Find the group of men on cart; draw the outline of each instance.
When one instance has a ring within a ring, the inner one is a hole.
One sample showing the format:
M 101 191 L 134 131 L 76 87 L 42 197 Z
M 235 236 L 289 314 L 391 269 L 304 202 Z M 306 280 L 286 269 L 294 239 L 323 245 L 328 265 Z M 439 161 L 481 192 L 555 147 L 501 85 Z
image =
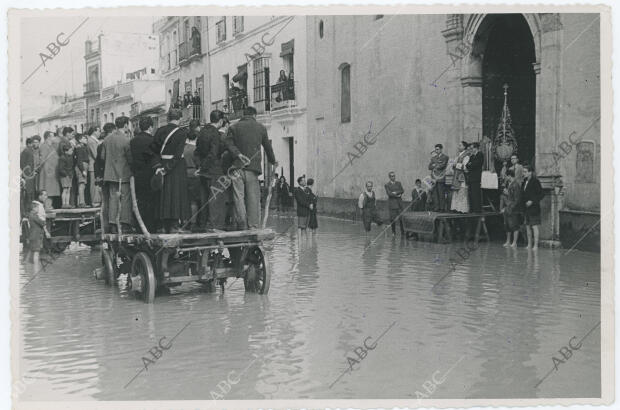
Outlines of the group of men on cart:
M 261 146 L 265 151 L 269 163 L 276 164 L 275 157 L 265 127 L 255 120 L 256 110 L 252 107 L 246 107 L 242 118 L 235 124 L 227 126 L 228 122 L 223 111 L 215 110 L 210 113 L 210 122 L 203 127 L 197 120 L 192 120 L 187 128 L 181 126 L 182 111 L 172 107 L 167 114 L 168 123 L 154 131 L 153 119 L 145 116 L 138 121 L 139 131 L 132 139 L 127 117 L 116 118 L 116 130 L 107 136 L 102 143 L 101 156 L 103 164 L 103 209 L 104 223 L 112 233 L 140 232 L 145 229 L 150 233 L 215 232 L 226 228 L 226 210 L 228 198 L 233 197 L 235 229 L 259 228 L 260 219 L 260 186 L 258 178 L 261 173 Z M 135 183 L 135 194 L 139 218 L 133 218 L 130 181 L 133 175 Z

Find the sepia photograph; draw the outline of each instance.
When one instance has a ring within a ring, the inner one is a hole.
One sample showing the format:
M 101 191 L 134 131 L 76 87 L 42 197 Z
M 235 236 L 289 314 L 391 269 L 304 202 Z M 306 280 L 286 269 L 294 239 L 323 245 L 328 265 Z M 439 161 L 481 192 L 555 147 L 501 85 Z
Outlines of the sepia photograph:
M 614 283 L 611 7 L 605 6 L 383 6 L 259 7 L 156 7 L 8 9 L 9 167 L 10 356 L 12 408 L 171 408 L 189 408 L 462 407 L 477 405 L 610 404 L 614 399 Z

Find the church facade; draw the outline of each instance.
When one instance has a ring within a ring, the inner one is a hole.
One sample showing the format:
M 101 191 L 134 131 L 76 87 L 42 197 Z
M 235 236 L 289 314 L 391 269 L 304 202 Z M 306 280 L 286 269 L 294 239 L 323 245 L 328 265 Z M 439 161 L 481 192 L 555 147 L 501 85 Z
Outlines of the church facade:
M 430 154 L 436 142 L 443 144 L 445 153 L 452 158 L 456 155 L 458 141 L 480 141 L 485 148 L 488 170 L 500 172 L 502 158 L 514 151 L 522 162 L 533 164 L 545 190 L 541 239 L 559 242 L 561 218 L 585 218 L 585 225 L 600 213 L 600 19 L 598 14 L 537 13 L 533 14 L 491 14 L 307 16 L 308 84 L 314 84 L 308 91 L 308 175 L 314 175 L 326 212 L 336 214 L 354 212 L 354 202 L 368 180 L 374 181 L 379 200 L 387 198 L 383 189 L 389 171 L 395 171 L 405 188 L 408 201 L 415 179 L 427 177 Z M 510 114 L 509 132 L 502 132 L 501 117 L 505 100 Z

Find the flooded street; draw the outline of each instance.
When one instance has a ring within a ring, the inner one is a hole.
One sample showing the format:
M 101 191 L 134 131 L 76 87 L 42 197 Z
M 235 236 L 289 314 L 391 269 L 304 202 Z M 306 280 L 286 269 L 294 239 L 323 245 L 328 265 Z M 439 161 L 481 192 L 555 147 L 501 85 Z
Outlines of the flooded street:
M 248 399 L 389 398 L 415 399 L 422 392 L 430 398 L 481 398 L 600 397 L 600 326 L 583 338 L 600 320 L 600 254 L 577 251 L 506 249 L 499 243 L 483 243 L 464 260 L 455 254 L 462 244 L 446 245 L 402 240 L 389 234 L 376 237 L 380 231 L 374 227 L 368 242 L 359 223 L 319 217 L 319 233 L 298 238 L 291 217 L 274 217 L 269 225 L 279 232 L 289 231 L 275 238 L 270 258 L 272 273 L 269 295 L 245 294 L 241 279 L 224 292 L 206 293 L 200 285 L 184 285 L 173 289 L 171 295 L 158 296 L 153 304 L 146 304 L 127 293 L 123 286 L 109 287 L 94 278 L 92 271 L 102 265 L 99 250 L 68 250 L 24 288 L 33 274 L 32 264 L 20 267 L 21 300 L 20 315 L 21 347 L 18 378 L 27 382 L 23 400 L 172 400 Z M 557 352 L 573 338 L 584 341 L 568 360 Z M 434 376 L 444 381 L 430 392 L 422 386 Z

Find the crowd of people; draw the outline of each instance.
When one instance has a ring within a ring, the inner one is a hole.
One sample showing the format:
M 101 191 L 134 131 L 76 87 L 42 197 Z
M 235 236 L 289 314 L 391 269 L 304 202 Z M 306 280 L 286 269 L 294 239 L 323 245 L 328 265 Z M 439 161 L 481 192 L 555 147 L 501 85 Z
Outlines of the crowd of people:
M 384 187 L 388 199 L 389 221 L 393 234 L 396 235 L 396 226 L 400 226 L 401 235 L 405 235 L 402 216 L 405 211 L 417 212 L 422 211 L 468 213 L 482 213 L 482 193 L 481 182 L 484 163 L 484 157 L 477 142 L 469 143 L 463 141 L 458 144 L 458 152 L 451 160 L 443 151 L 443 144 L 436 144 L 428 166 L 431 175 L 421 180 L 416 178 L 411 195 L 411 204 L 405 208 L 403 204 L 404 189 L 401 182 L 396 180 L 395 172 L 388 173 L 389 180 Z M 539 238 L 539 226 L 541 222 L 540 202 L 544 196 L 541 185 L 535 174 L 532 166 L 527 164 L 521 165 L 517 155 L 513 153 L 509 163 L 505 161 L 499 176 L 498 187 L 500 195 L 499 210 L 502 214 L 507 238 L 504 246 L 516 247 L 520 229 L 525 226 L 527 236 L 528 248 L 537 249 Z M 372 223 L 379 225 L 384 223 L 377 210 L 376 199 L 372 181 L 368 181 L 358 200 L 358 207 L 361 211 L 363 224 L 366 232 L 370 232 Z
M 265 127 L 255 120 L 256 110 L 252 107 L 246 107 L 244 116 L 235 124 L 231 126 L 222 111 L 215 110 L 210 113 L 210 122 L 203 126 L 198 120 L 192 119 L 187 127 L 179 126 L 182 110 L 172 109 L 167 113 L 168 123 L 155 131 L 152 118 L 146 116 L 139 119 L 137 133 L 131 131 L 129 118 L 121 116 L 103 126 L 103 132 L 97 127 L 90 128 L 87 135 L 76 134 L 70 127 L 63 128 L 61 136 L 51 132 L 44 133 L 44 143 L 39 147 L 40 137 L 30 137 L 21 155 L 22 183 L 22 217 L 42 229 L 30 229 L 37 252 L 45 232 L 45 212 L 60 208 L 101 206 L 105 229 L 110 232 L 129 233 L 146 230 L 150 233 L 193 232 L 212 232 L 258 228 L 260 221 L 260 191 L 259 176 L 262 170 L 261 147 L 270 163 L 275 165 L 276 161 Z M 130 180 L 133 176 L 137 211 L 134 216 Z
M 256 109 L 247 106 L 242 117 L 235 125 L 230 125 L 223 111 L 215 110 L 210 113 L 209 123 L 202 125 L 198 119 L 192 119 L 187 127 L 179 126 L 183 111 L 171 107 L 167 115 L 168 123 L 155 131 L 152 118 L 146 116 L 139 119 L 135 137 L 127 117 L 122 116 L 100 128 L 96 126 L 90 128 L 86 134 L 78 134 L 70 127 L 63 128 L 61 133 L 45 132 L 42 145 L 39 135 L 28 138 L 20 158 L 22 173 L 21 207 L 22 217 L 42 229 L 32 229 L 36 245 L 46 233 L 44 211 L 55 208 L 94 207 L 102 205 L 104 226 L 108 231 L 126 233 L 146 231 L 151 233 L 202 232 L 258 228 L 260 223 L 262 158 L 261 146 L 270 164 L 277 164 L 265 127 L 256 121 Z M 436 144 L 428 167 L 431 175 L 423 180 L 416 179 L 411 195 L 412 202 L 406 209 L 403 204 L 404 187 L 392 171 L 384 187 L 388 198 L 389 221 L 394 235 L 399 224 L 401 234 L 405 234 L 402 218 L 403 211 L 468 212 L 482 212 L 481 177 L 484 159 L 477 142 L 469 144 L 462 141 L 453 160 L 444 154 L 442 144 Z M 505 162 L 500 175 L 500 211 L 503 215 L 507 238 L 504 245 L 516 247 L 520 228 L 523 223 L 527 226 L 528 247 L 538 248 L 542 188 L 531 166 L 520 164 L 517 156 L 513 155 L 509 164 Z M 275 175 L 273 187 L 275 209 L 286 211 L 295 199 L 298 227 L 301 231 L 317 229 L 317 196 L 312 192 L 314 180 L 303 175 L 297 179 L 297 187 L 291 189 L 284 176 Z M 382 224 L 377 208 L 373 184 L 370 180 L 357 201 L 365 230 L 370 231 L 372 223 Z M 134 217 L 130 185 L 131 176 L 134 180 L 135 199 L 139 218 Z

